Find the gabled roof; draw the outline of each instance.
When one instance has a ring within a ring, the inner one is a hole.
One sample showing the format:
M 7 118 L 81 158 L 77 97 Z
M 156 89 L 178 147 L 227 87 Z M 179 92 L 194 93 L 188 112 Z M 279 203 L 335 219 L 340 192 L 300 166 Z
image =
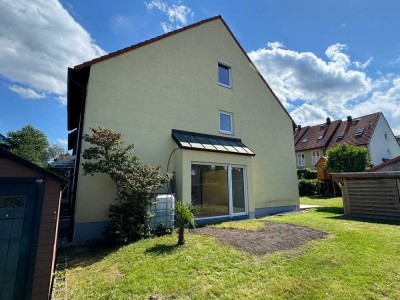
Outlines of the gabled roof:
M 203 24 L 217 20 L 220 20 L 224 25 L 228 31 L 251 65 L 257 73 L 268 89 L 293 123 L 296 124 L 292 118 L 268 84 L 249 57 L 232 32 L 222 17 L 219 15 L 214 17 L 207 19 L 201 21 L 181 28 L 156 37 L 125 48 L 105 55 L 83 63 L 75 66 L 73 69 L 75 71 L 79 71 L 85 69 L 90 66 L 97 63 L 136 49 L 169 37 L 174 35 L 188 30 L 192 28 L 197 27 Z M 70 83 L 68 82 L 68 126 L 69 130 L 72 130 L 76 121 L 77 116 L 73 116 L 73 107 L 69 104 L 72 100 L 70 96 L 70 90 L 72 94 L 72 89 L 70 89 Z M 75 109 L 78 106 L 73 105 Z M 69 82 L 70 80 L 70 75 L 69 77 Z
M 327 147 L 331 139 L 342 120 L 331 121 L 330 124 L 326 123 L 321 124 L 309 127 L 303 135 L 299 138 L 295 144 L 295 151 L 300 151 L 318 148 L 323 148 Z
M 294 134 L 294 144 L 296 145 L 299 140 L 300 140 L 310 127 L 311 126 L 305 126 L 307 127 L 296 128 Z
M 373 172 L 378 171 L 384 167 L 395 163 L 400 162 L 400 156 L 398 156 L 394 158 L 381 163 L 382 164 L 377 165 L 366 170 L 366 172 Z
M 0 148 L 0 157 L 4 157 L 15 161 L 23 165 L 40 173 L 48 176 L 65 184 L 69 183 L 68 182 L 65 178 L 61 177 L 56 174 L 45 169 L 9 151 L 1 147 Z
M 369 144 L 379 119 L 382 114 L 381 112 L 377 112 L 372 114 L 352 119 L 350 123 L 347 119 L 346 121 L 342 121 L 330 143 L 328 147 L 333 147 L 340 144 L 346 143 L 352 145 L 365 145 Z M 344 134 L 342 138 L 337 136 Z M 357 132 L 362 134 L 356 135 Z

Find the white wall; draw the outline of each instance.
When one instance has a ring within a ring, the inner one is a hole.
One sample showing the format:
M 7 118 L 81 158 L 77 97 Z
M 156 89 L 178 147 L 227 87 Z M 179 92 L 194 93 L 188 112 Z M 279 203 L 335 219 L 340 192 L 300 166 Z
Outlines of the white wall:
M 369 146 L 370 155 L 374 165 L 377 165 L 383 162 L 382 158 L 390 159 L 396 157 L 400 155 L 400 147 L 397 142 L 394 136 L 392 131 L 383 115 L 381 115 L 379 119 L 376 127 L 371 139 Z M 387 140 L 385 137 L 385 129 L 386 130 Z M 388 149 L 390 152 L 389 154 Z

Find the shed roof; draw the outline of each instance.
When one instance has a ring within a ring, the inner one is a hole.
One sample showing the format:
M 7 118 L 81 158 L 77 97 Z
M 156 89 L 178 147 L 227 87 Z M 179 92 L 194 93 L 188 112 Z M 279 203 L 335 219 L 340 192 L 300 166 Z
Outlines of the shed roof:
M 69 181 L 62 177 L 61 177 L 56 174 L 41 167 L 5 149 L 1 147 L 0 148 L 0 157 L 8 158 L 9 159 L 13 160 L 42 174 L 53 178 L 54 179 L 66 184 Z
M 382 168 L 395 163 L 400 162 L 400 156 L 398 156 L 394 158 L 383 162 L 380 164 L 370 168 L 365 171 L 367 172 L 374 172 L 379 170 L 382 169 Z

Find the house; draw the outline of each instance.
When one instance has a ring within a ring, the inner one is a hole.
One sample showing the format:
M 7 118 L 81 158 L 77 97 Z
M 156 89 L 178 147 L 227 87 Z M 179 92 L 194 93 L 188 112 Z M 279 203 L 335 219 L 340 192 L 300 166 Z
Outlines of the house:
M 28 161 L 8 151 L 0 146 L 0 265 L 0 299 L 49 299 L 50 291 L 55 263 L 59 212 L 61 192 L 68 181 L 59 176 Z
M 298 126 L 295 131 L 294 135 L 295 149 L 298 168 L 316 168 L 316 163 L 321 156 L 325 156 L 328 149 L 344 143 L 368 148 L 371 159 L 374 165 L 380 164 L 381 162 L 395 157 L 400 155 L 400 148 L 392 131 L 384 116 L 381 112 L 379 112 L 352 119 L 351 115 L 345 121 L 339 120 L 330 122 L 329 117 L 326 123 L 302 128 Z
M 326 123 L 320 124 L 313 126 L 309 126 L 302 128 L 299 125 L 296 129 L 294 135 L 297 166 L 299 169 L 304 168 L 315 168 L 315 165 L 321 157 L 326 155 L 326 151 L 331 139 L 336 131 L 341 122 L 340 120 L 334 121 L 332 122 L 329 116 L 326 120 Z
M 68 127 L 70 131 L 69 146 L 77 156 L 75 181 L 73 190 L 74 214 L 74 241 L 78 241 L 99 238 L 107 222 L 107 208 L 115 200 L 115 186 L 106 176 L 82 176 L 82 150 L 90 146 L 82 141 L 82 135 L 90 132 L 89 128 L 99 126 L 123 132 L 125 141 L 136 145 L 134 152 L 143 162 L 161 166 L 163 170 L 175 174 L 176 198 L 191 203 L 198 208 L 197 222 L 213 222 L 239 218 L 252 218 L 280 212 L 296 210 L 299 204 L 292 132 L 294 122 L 236 39 L 222 17 L 217 16 L 151 39 L 71 68 L 68 72 Z
M 346 121 L 342 121 L 336 132 L 334 137 L 329 144 L 329 148 L 345 143 L 352 145 L 366 147 L 369 151 L 370 157 L 374 165 L 378 165 L 384 161 L 388 160 L 400 155 L 400 148 L 390 127 L 382 112 L 375 113 L 356 118 L 348 117 Z

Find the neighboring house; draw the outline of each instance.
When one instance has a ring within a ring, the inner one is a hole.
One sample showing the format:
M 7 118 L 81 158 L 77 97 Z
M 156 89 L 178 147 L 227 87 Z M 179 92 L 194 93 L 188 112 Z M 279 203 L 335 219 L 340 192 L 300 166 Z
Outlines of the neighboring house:
M 340 120 L 332 122 L 328 117 L 325 123 L 313 126 L 309 126 L 302 128 L 299 125 L 296 129 L 294 134 L 295 144 L 295 149 L 297 165 L 298 169 L 305 168 L 315 168 L 315 165 L 321 157 L 326 155 L 326 150 L 329 143 L 341 121 Z
M 395 137 L 397 141 L 397 142 L 399 145 L 400 147 L 400 135 L 399 135 Z
M 360 146 L 368 148 L 371 159 L 374 165 L 380 164 L 381 162 L 395 157 L 400 155 L 400 148 L 393 133 L 384 116 L 380 111 L 372 114 L 356 118 L 348 117 L 346 121 L 337 120 L 332 122 L 329 128 L 327 127 L 328 123 L 313 126 L 309 126 L 302 128 L 299 126 L 295 129 L 294 137 L 297 165 L 298 168 L 314 168 L 320 156 L 325 156 L 327 149 L 331 148 L 340 144 L 346 143 L 351 145 Z
M 378 165 L 384 161 L 388 160 L 400 155 L 400 148 L 390 127 L 384 116 L 381 112 L 375 113 L 356 118 L 348 117 L 346 121 L 342 121 L 336 132 L 334 137 L 329 144 L 329 148 L 341 144 L 345 143 L 358 146 L 363 146 L 368 148 L 371 159 L 374 165 Z
M 396 171 L 400 171 L 400 156 L 397 156 L 397 157 L 386 161 L 369 169 L 365 170 L 368 172 L 377 172 Z
M 136 143 L 134 153 L 144 162 L 161 166 L 166 172 L 168 159 L 172 154 L 168 172 L 175 173 L 176 198 L 191 203 L 199 209 L 197 216 L 197 222 L 214 222 L 238 218 L 252 218 L 285 211 L 297 210 L 299 203 L 293 141 L 293 121 L 238 42 L 222 18 L 218 16 L 194 24 L 76 66 L 68 71 L 68 130 L 73 130 L 69 137 L 69 146 L 78 157 L 73 191 L 74 215 L 74 241 L 100 238 L 108 219 L 106 211 L 115 198 L 115 186 L 107 176 L 82 176 L 82 153 L 89 145 L 82 141 L 82 135 L 90 132 L 90 127 L 100 126 L 122 132 L 127 143 Z
M 10 147 L 9 146 L 7 139 L 4 135 L 0 134 L 0 147 L 6 148 Z

